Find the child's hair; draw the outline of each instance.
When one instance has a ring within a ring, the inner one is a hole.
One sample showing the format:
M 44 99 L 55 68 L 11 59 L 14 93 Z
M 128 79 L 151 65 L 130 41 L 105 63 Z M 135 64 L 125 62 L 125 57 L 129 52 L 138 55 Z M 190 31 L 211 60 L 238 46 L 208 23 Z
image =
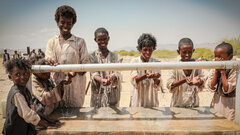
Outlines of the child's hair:
M 95 38 L 96 38 L 98 33 L 103 33 L 107 35 L 108 37 L 109 35 L 109 34 L 107 30 L 105 28 L 101 27 L 97 29 L 96 30 L 94 33 Z
M 138 46 L 137 47 L 138 51 L 141 51 L 142 49 L 142 47 L 147 47 L 145 46 L 150 47 L 152 46 L 155 51 L 157 43 L 157 42 L 155 37 L 153 35 L 146 33 L 144 33 L 139 37 L 138 42 Z
M 179 51 L 180 50 L 182 45 L 191 45 L 193 49 L 194 47 L 192 40 L 189 38 L 183 38 L 179 41 L 178 46 Z
M 215 49 L 221 48 L 225 48 L 228 55 L 233 54 L 233 48 L 231 44 L 230 43 L 222 42 L 222 43 L 216 46 Z
M 77 19 L 76 13 L 74 9 L 72 7 L 65 5 L 58 7 L 55 13 L 55 20 L 58 24 L 60 17 L 61 16 L 67 18 L 72 18 L 73 19 L 73 23 L 74 25 Z
M 19 68 L 17 69 L 27 70 L 31 70 L 31 64 L 29 60 L 25 60 L 27 59 L 21 57 L 21 58 L 12 59 L 10 60 L 4 65 L 6 70 L 6 73 L 11 73 L 14 67 Z

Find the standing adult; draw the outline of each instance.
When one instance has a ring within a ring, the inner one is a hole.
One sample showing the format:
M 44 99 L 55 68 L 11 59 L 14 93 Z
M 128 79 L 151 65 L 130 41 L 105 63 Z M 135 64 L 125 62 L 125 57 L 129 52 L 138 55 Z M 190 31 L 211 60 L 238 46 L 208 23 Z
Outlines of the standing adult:
M 5 64 L 9 59 L 10 61 L 10 56 L 8 52 L 7 53 L 7 49 L 4 49 L 3 58 L 3 62 L 1 63 Z

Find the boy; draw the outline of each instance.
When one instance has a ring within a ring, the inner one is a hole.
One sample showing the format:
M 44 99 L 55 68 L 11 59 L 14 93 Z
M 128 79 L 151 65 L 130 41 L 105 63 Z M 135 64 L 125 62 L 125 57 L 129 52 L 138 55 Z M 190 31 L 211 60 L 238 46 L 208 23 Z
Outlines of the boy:
M 223 115 L 229 120 L 234 120 L 235 114 L 235 102 L 236 82 L 236 69 L 214 69 L 210 74 L 208 81 L 208 86 L 213 93 L 214 91 L 214 94 L 210 107 L 214 108 L 215 110 Z M 231 44 L 224 42 L 218 45 L 217 45 L 214 51 L 215 59 L 215 61 L 227 61 L 232 60 L 233 56 L 233 49 Z
M 197 107 L 199 106 L 199 102 L 198 91 L 202 90 L 204 86 L 204 81 L 205 81 L 202 70 L 198 69 L 187 69 L 185 70 L 175 70 L 171 71 L 170 76 L 167 83 L 167 88 L 171 91 L 169 92 L 173 93 L 171 101 L 171 107 Z M 194 51 L 194 48 L 192 40 L 188 38 L 184 38 L 179 41 L 177 53 L 181 56 L 181 60 L 180 61 L 182 62 L 195 61 L 191 59 L 191 58 Z
M 36 110 L 40 111 L 43 115 L 47 116 L 53 112 L 58 106 L 59 101 L 61 101 L 63 93 L 64 93 L 63 88 L 63 86 L 68 84 L 72 81 L 70 80 L 64 80 L 60 82 L 56 87 L 50 77 L 50 72 L 46 72 L 48 73 L 32 73 L 34 74 L 32 82 L 33 82 L 32 91 L 34 99 L 34 103 L 37 104 L 37 108 Z M 40 59 L 33 64 L 38 65 L 44 65 L 49 64 L 44 60 L 46 59 Z
M 91 81 L 92 79 L 91 86 L 92 91 L 91 94 L 91 101 L 90 106 L 93 107 L 99 107 L 114 106 L 118 107 L 119 106 L 120 96 L 121 87 L 120 76 L 120 72 L 112 71 L 97 71 L 95 72 L 91 72 Z M 110 38 L 108 32 L 105 28 L 98 28 L 95 32 L 95 37 L 94 39 L 98 45 L 98 50 L 94 51 L 90 56 L 90 59 L 91 63 L 119 63 L 120 61 L 118 54 L 112 52 L 108 50 L 107 46 Z
M 75 11 L 72 7 L 64 5 L 65 6 L 60 6 L 56 11 L 55 16 L 55 20 L 59 29 L 60 33 L 60 34 L 55 36 L 48 41 L 45 54 L 45 59 L 47 59 L 52 65 L 63 64 L 84 64 L 89 62 L 88 54 L 86 45 L 84 39 L 77 37 L 72 34 L 71 35 L 71 30 L 75 23 L 76 23 L 76 19 L 77 19 Z M 86 79 L 85 72 L 81 72 L 75 73 L 77 72 L 73 73 L 72 74 L 73 78 L 72 79 L 72 83 L 68 85 L 64 86 L 63 105 L 67 107 L 82 107 L 84 103 L 85 96 L 86 90 Z M 65 73 L 61 72 L 56 72 L 54 73 L 53 74 L 53 80 L 55 84 L 59 84 L 61 81 L 65 79 Z
M 148 108 L 154 107 L 159 107 L 158 92 L 161 88 L 162 82 L 160 77 L 162 72 L 158 71 L 144 70 L 145 71 L 140 70 L 136 70 L 138 71 L 131 71 L 131 80 L 132 88 L 130 100 L 130 107 L 150 107 Z M 131 63 L 135 63 L 154 62 L 159 62 L 159 61 L 153 58 L 151 58 L 153 52 L 156 48 L 157 43 L 155 37 L 150 34 L 144 33 L 139 37 L 138 42 L 137 50 L 142 54 L 141 55 L 140 57 L 135 58 L 131 60 Z
M 13 81 L 14 84 L 8 94 L 7 101 L 6 115 L 6 119 L 2 133 L 5 135 L 16 135 L 20 134 L 25 135 L 32 135 L 36 134 L 35 128 L 34 125 L 38 125 L 47 128 L 49 125 L 47 121 L 41 120 L 40 116 L 33 110 L 31 109 L 32 105 L 32 101 L 31 94 L 27 88 L 26 87 L 27 82 L 30 76 L 31 65 L 29 61 L 26 60 L 21 58 L 16 58 L 18 59 L 13 59 L 9 61 L 5 64 L 6 71 L 9 75 L 8 76 L 11 81 Z

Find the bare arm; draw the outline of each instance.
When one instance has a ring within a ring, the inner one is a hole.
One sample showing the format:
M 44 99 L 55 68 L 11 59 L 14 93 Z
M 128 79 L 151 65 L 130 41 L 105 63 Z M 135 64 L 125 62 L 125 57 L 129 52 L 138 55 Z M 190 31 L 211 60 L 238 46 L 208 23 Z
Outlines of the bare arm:
M 229 88 L 228 84 L 228 80 L 227 79 L 225 70 L 220 70 L 222 83 L 223 85 L 223 89 L 226 93 L 228 90 L 228 86 Z
M 184 79 L 173 82 L 171 86 L 171 89 L 173 89 L 180 86 L 181 85 L 185 83 L 187 83 L 185 82 L 187 81 L 185 77 Z
M 136 81 L 136 83 L 138 83 L 143 80 L 147 78 L 147 74 L 143 74 L 145 75 L 136 76 L 134 77 Z
M 218 71 L 219 70 L 215 70 L 211 83 L 211 89 L 213 89 L 214 90 L 217 83 Z

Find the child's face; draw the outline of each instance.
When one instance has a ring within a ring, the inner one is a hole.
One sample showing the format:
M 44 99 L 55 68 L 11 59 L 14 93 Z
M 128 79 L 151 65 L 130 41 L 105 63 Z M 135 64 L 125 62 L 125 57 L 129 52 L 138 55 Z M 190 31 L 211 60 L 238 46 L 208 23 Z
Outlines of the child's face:
M 48 80 L 50 77 L 50 72 L 46 72 L 48 73 L 34 73 L 34 75 L 43 80 Z
M 61 34 L 63 35 L 67 35 L 71 33 L 71 30 L 73 26 L 73 19 L 71 18 L 67 18 L 60 16 L 59 21 L 57 24 L 59 28 Z
M 191 58 L 194 51 L 193 47 L 191 46 L 193 45 L 182 45 L 181 47 L 180 45 L 180 50 L 177 50 L 177 51 L 181 57 L 181 61 L 189 61 Z
M 150 59 L 153 52 L 153 47 L 151 46 L 143 46 L 141 50 L 141 54 L 143 58 L 147 61 L 149 61 L 149 59 Z
M 23 87 L 25 88 L 30 76 L 30 70 L 25 70 L 14 67 L 12 70 L 12 72 L 8 75 L 10 80 L 12 80 L 14 84 L 18 86 Z
M 98 48 L 101 49 L 107 49 L 108 42 L 110 38 L 107 34 L 103 33 L 97 33 L 97 35 L 95 39 L 96 43 L 98 44 Z
M 233 56 L 232 54 L 228 55 L 226 49 L 224 48 L 218 48 L 214 50 L 215 57 L 215 61 L 224 61 L 231 60 Z

